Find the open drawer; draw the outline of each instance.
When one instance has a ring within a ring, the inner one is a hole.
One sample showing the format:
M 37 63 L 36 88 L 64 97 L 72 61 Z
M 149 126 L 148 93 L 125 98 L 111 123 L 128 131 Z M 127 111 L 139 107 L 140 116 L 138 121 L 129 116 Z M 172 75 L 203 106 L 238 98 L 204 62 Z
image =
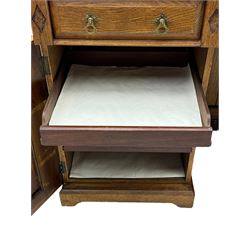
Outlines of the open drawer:
M 59 73 L 54 86 L 45 107 L 43 114 L 43 122 L 40 129 L 42 145 L 63 146 L 68 150 L 97 151 L 141 151 L 184 152 L 189 152 L 191 147 L 202 146 L 210 146 L 212 130 L 210 123 L 210 114 L 199 80 L 192 66 L 180 67 L 126 67 L 73 65 L 67 70 L 63 70 Z

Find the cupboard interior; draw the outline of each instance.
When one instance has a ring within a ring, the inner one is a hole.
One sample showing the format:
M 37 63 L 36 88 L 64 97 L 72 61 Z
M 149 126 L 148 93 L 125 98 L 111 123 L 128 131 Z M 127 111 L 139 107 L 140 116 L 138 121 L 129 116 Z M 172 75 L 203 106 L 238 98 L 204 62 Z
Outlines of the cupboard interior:
M 190 153 L 162 153 L 156 152 L 152 153 L 146 152 L 86 152 L 80 151 L 70 152 L 68 151 L 64 153 L 66 156 L 64 164 L 65 164 L 64 179 L 65 182 L 84 182 L 93 180 L 104 181 L 112 180 L 113 181 L 126 180 L 132 182 L 138 180 L 157 180 L 179 182 L 185 182 L 188 177 L 189 161 Z

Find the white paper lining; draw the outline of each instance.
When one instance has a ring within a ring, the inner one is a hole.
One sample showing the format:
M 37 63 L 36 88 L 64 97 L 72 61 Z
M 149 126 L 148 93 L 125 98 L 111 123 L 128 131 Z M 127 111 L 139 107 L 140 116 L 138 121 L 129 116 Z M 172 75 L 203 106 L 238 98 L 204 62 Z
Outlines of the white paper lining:
M 197 101 L 196 94 L 189 66 L 182 68 L 154 67 L 130 68 L 85 66 L 83 65 L 72 65 L 54 110 L 49 124 L 60 126 L 166 126 L 187 126 L 198 127 L 202 126 L 199 108 Z
M 185 177 L 185 175 L 181 158 L 181 154 L 177 154 L 171 153 L 172 154 L 162 153 L 108 153 L 110 152 L 101 153 L 92 152 L 86 153 L 76 152 L 75 151 L 70 174 L 70 178 L 158 178 L 181 177 Z

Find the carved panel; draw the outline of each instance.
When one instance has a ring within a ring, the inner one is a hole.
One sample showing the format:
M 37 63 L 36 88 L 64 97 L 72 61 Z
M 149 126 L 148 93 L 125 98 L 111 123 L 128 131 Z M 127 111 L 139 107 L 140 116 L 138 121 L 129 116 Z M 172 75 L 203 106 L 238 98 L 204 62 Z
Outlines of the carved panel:
M 44 15 L 40 9 L 38 5 L 37 5 L 35 9 L 35 11 L 32 17 L 32 20 L 36 25 L 40 32 L 42 32 L 44 28 L 46 21 L 46 19 Z
M 202 47 L 213 47 L 218 48 L 219 44 L 219 4 L 217 0 L 215 1 L 206 1 L 206 5 L 204 21 L 202 35 L 202 42 L 201 40 Z
M 219 26 L 219 14 L 218 7 L 210 17 L 209 20 L 210 31 L 211 33 L 218 32 Z

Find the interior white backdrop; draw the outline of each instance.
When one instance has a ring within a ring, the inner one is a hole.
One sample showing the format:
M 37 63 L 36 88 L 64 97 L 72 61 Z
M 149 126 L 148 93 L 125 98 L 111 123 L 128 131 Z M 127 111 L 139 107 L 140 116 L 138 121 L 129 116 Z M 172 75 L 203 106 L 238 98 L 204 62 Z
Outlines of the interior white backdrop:
M 0 15 L 1 31 L 1 54 L 0 61 L 1 83 L 0 102 L 1 114 L 0 131 L 1 145 L 0 218 L 1 239 L 0 244 L 1 249 L 110 249 L 203 249 L 238 249 L 245 250 L 250 249 L 249 233 L 250 217 L 250 190 L 249 177 L 250 173 L 249 154 L 249 118 L 250 86 L 249 74 L 250 70 L 249 35 L 249 6 L 248 1 L 220 1 L 220 131 L 213 134 L 213 145 L 209 148 L 201 148 L 197 149 L 194 165 L 193 177 L 196 193 L 194 207 L 190 209 L 182 209 L 170 204 L 126 203 L 81 203 L 74 207 L 61 207 L 57 191 L 31 218 L 30 213 L 30 73 L 30 1 L 6 1 L 1 3 Z

